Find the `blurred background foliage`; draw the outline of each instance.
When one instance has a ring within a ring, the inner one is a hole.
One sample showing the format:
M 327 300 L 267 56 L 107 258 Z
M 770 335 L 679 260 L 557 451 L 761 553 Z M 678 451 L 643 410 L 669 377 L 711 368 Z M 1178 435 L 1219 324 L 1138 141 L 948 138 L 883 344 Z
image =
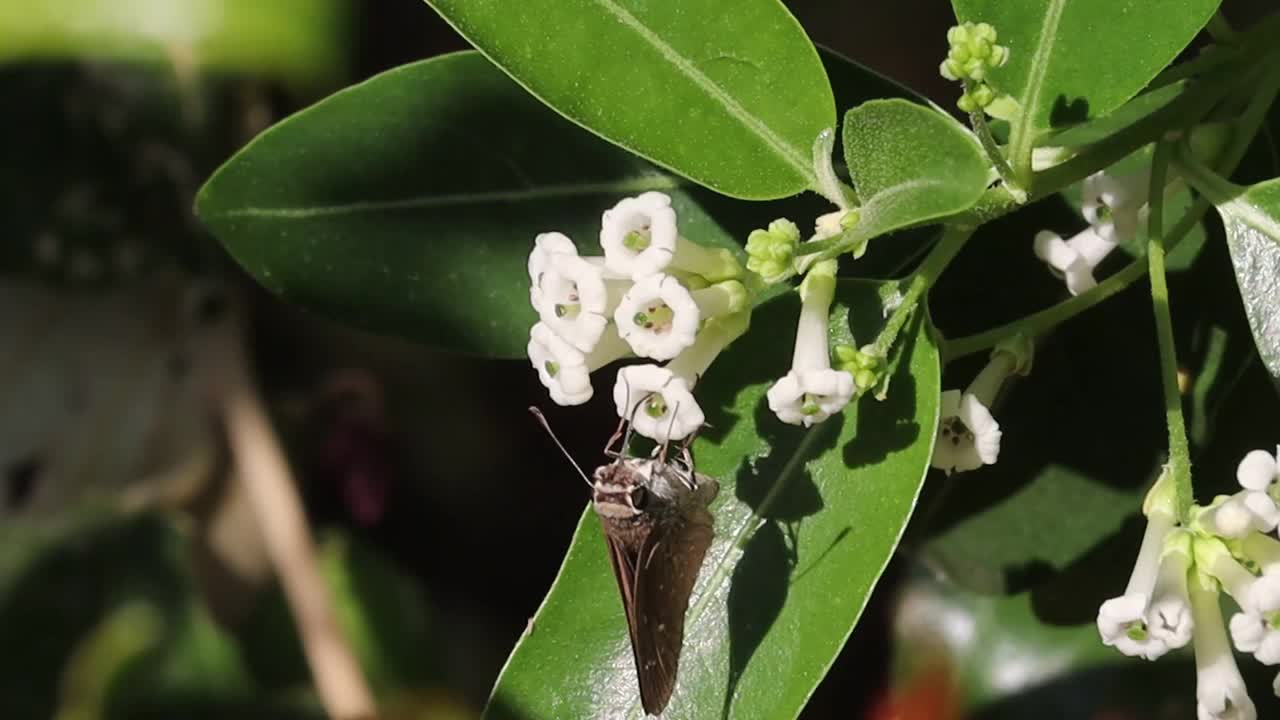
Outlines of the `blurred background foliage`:
M 401 340 L 354 331 L 283 305 L 246 280 L 190 215 L 192 195 L 213 168 L 268 124 L 338 88 L 392 66 L 466 46 L 427 6 L 413 0 L 366 3 L 338 0 L 50 0 L 0 6 L 0 390 L 0 718 L 320 718 L 297 638 L 244 499 L 229 475 L 225 442 L 200 405 L 200 366 L 191 356 L 221 290 L 249 295 L 258 375 L 318 530 L 323 572 L 386 718 L 476 717 L 504 659 L 552 580 L 586 497 L 562 459 L 523 410 L 543 395 L 526 365 L 437 354 Z M 1092 623 L 1098 602 L 1119 590 L 1137 546 L 1140 495 L 1161 461 L 1163 437 L 1154 340 L 1145 288 L 1140 285 L 1061 329 L 1040 348 L 1035 374 L 1008 393 L 997 413 L 1007 434 L 1000 464 L 953 480 L 932 476 L 903 544 L 855 634 L 805 712 L 813 718 L 1189 718 L 1191 658 L 1155 665 L 1130 662 L 1100 646 Z M 1199 484 L 1226 488 L 1244 451 L 1274 443 L 1277 395 L 1254 352 L 1218 226 L 1208 226 L 1206 242 L 1171 280 Z M 937 287 L 931 309 L 940 330 L 959 335 L 1009 320 L 1058 299 L 1028 247 L 1035 230 L 1077 223 L 1066 201 L 987 227 Z M 939 2 L 851 3 L 788 2 L 813 38 L 949 106 L 952 91 L 935 72 L 951 10 Z M 597 397 L 584 411 L 547 410 L 575 457 L 595 459 L 613 426 L 607 400 Z M 870 252 L 858 273 L 882 276 L 900 265 L 902 252 Z M 1245 24 L 1269 3 L 1228 0 L 1227 16 Z M 1254 153 L 1256 178 L 1280 173 L 1265 153 Z M 959 379 L 972 375 L 977 357 L 947 370 Z M 1270 677 L 1258 677 L 1253 697 L 1269 697 Z M 984 280 L 998 272 L 999 294 Z

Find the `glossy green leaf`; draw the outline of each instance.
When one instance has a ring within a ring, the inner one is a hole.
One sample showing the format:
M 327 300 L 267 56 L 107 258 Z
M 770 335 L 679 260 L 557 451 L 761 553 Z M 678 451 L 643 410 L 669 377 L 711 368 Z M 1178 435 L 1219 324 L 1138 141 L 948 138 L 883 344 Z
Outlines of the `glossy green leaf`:
M 466 38 L 537 97 L 570 119 L 605 138 L 697 182 L 731 196 L 764 200 L 791 195 L 815 185 L 811 149 L 818 134 L 836 123 L 832 93 L 817 54 L 797 22 L 777 0 L 684 0 L 676 5 L 627 0 L 427 0 Z
M 1168 0 L 1157 5 L 1140 0 L 952 0 L 958 20 L 990 23 L 998 31 L 999 43 L 1010 49 L 1007 65 L 990 72 L 989 83 L 998 90 L 1016 97 L 1026 115 L 1032 133 L 1076 123 L 1110 113 L 1141 90 L 1190 43 L 1220 4 L 1220 0 Z
M 233 255 L 263 285 L 286 298 L 355 325 L 413 338 L 433 346 L 503 357 L 522 357 L 535 316 L 527 303 L 527 256 L 536 233 L 555 229 L 569 234 L 587 254 L 599 231 L 600 214 L 623 196 L 658 189 L 673 196 L 683 234 L 694 241 L 733 248 L 752 229 L 784 215 L 802 223 L 826 210 L 811 194 L 771 204 L 734 202 L 699 189 L 579 129 L 539 103 L 476 53 L 460 53 L 398 68 L 333 96 L 267 130 L 215 174 L 197 198 L 197 213 Z M 880 94 L 907 92 L 840 56 L 824 54 L 843 102 L 858 102 Z
M 1280 385 L 1280 178 L 1252 186 L 1238 196 L 1216 203 L 1223 220 L 1240 293 L 1259 354 L 1272 377 Z
M 683 190 L 678 180 L 572 126 L 534 100 L 477 53 L 466 52 L 405 66 L 339 93 L 268 130 L 215 173 L 198 195 L 196 212 L 248 271 L 276 294 L 358 325 L 408 336 L 436 346 L 496 356 L 522 357 L 535 316 L 528 304 L 527 255 L 537 232 L 559 230 L 575 238 L 586 254 L 599 229 L 600 214 L 624 196 L 657 189 L 673 195 L 684 235 L 696 241 L 737 247 Z
M 989 184 L 989 163 L 976 138 L 954 120 L 926 106 L 899 99 L 871 100 L 846 113 L 843 128 L 844 155 L 861 204 L 859 222 L 853 231 L 869 238 L 912 224 L 963 211 L 975 203 Z
M 308 83 L 330 80 L 343 69 L 351 6 L 347 0 L 134 0 L 127 2 L 99 2 L 95 0 L 43 0 L 37 3 L 0 3 L 0 62 L 18 59 L 88 58 L 169 63 L 188 63 L 203 69 L 273 75 Z
M 708 421 L 694 448 L 700 471 L 720 480 L 720 496 L 712 506 L 717 534 L 693 594 L 675 696 L 663 717 L 673 719 L 698 717 L 794 718 L 829 667 L 856 622 L 905 525 L 930 458 L 937 419 L 938 355 L 923 321 L 912 325 L 888 401 L 881 403 L 868 396 L 837 417 L 810 430 L 783 425 L 768 410 L 763 393 L 789 364 L 791 346 L 778 338 L 790 335 L 799 308 L 793 292 L 758 307 L 751 328 L 709 372 L 697 390 Z M 635 673 L 621 606 L 598 520 L 589 507 L 582 518 L 556 582 L 509 660 L 495 688 L 488 716 L 494 718 L 565 717 L 623 718 L 639 716 Z M 847 311 L 833 314 L 833 332 L 841 333 L 851 326 L 855 338 L 869 338 L 883 321 L 877 284 L 843 280 L 836 300 Z M 753 536 L 746 532 L 758 522 L 753 515 L 775 482 L 786 483 L 774 502 L 762 511 L 767 520 Z M 750 536 L 743 549 L 736 549 L 731 538 Z

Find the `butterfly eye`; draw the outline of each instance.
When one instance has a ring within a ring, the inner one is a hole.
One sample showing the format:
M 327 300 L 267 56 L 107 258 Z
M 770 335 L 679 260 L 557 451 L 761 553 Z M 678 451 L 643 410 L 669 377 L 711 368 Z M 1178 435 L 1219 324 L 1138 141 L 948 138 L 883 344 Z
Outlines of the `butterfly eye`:
M 638 510 L 643 510 L 649 501 L 649 492 L 645 487 L 639 486 L 632 490 L 630 497 L 632 507 Z

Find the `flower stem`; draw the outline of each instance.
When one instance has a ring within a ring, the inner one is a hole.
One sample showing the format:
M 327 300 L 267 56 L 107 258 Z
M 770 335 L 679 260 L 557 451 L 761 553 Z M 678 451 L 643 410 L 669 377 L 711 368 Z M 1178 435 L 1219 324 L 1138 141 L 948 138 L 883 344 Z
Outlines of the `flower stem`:
M 990 330 L 945 342 L 943 348 L 944 363 L 988 348 L 1020 332 L 1036 337 L 1121 291 L 1148 272 L 1148 263 L 1140 257 L 1089 291 L 1039 312 Z M 1236 131 L 1220 162 L 1221 174 L 1228 177 L 1241 160 L 1259 131 L 1270 107 L 1280 90 L 1280 63 L 1270 69 L 1250 103 L 1237 122 Z M 1217 177 L 1181 148 L 1172 158 L 1181 175 L 1202 194 L 1176 225 L 1164 235 L 1163 244 L 1166 253 L 1174 248 L 1200 221 L 1211 205 L 1203 190 L 1215 191 L 1204 179 Z M 985 210 L 975 206 L 976 220 L 994 211 L 992 217 L 1003 214 L 999 208 L 1012 200 L 1002 201 L 999 197 L 1002 187 L 987 192 L 994 196 Z M 1208 107 L 1199 102 L 1182 105 L 1181 98 L 1150 117 L 1176 110 L 1172 115 Z M 1053 179 L 1067 167 L 1095 154 L 1091 152 L 1041 173 L 1036 182 Z M 1140 122 L 1094 147 L 1107 145 L 1145 121 Z M 1054 183 L 1034 187 L 1033 200 Z M 1184 117 L 1183 123 L 1193 123 L 1200 115 Z M 1118 153 L 1119 149 L 1102 150 L 1106 156 Z M 1223 89 L 1213 96 L 1219 97 L 1227 91 Z
M 969 113 L 970 124 L 993 165 L 1012 195 L 1020 195 L 1025 198 L 1026 194 L 1026 188 L 1019 184 L 1007 160 L 994 139 L 987 123 L 985 113 L 981 108 Z
M 1104 280 L 1090 290 L 1041 311 L 995 328 L 972 335 L 945 341 L 943 348 L 944 363 L 985 350 L 1019 333 L 1032 337 L 1037 337 L 1086 310 L 1117 294 L 1147 273 L 1147 261 L 1143 258 L 1137 258 L 1120 271 Z M 1173 249 L 1200 221 L 1209 208 L 1209 203 L 1199 199 L 1166 236 L 1167 249 Z
M 901 330 L 915 309 L 920 300 L 954 258 L 973 233 L 974 227 L 948 226 L 944 231 L 940 239 L 908 281 L 908 288 L 900 305 L 895 309 L 877 337 L 873 345 L 873 353 L 881 357 L 886 357 Z
M 1169 470 L 1176 492 L 1179 517 L 1185 519 L 1193 498 L 1190 457 L 1181 395 L 1178 385 L 1178 366 L 1166 277 L 1163 214 L 1164 184 L 1169 162 L 1169 145 L 1160 142 L 1155 148 L 1151 167 L 1148 224 L 1148 242 L 1147 255 L 1153 308 L 1157 333 L 1169 444 Z

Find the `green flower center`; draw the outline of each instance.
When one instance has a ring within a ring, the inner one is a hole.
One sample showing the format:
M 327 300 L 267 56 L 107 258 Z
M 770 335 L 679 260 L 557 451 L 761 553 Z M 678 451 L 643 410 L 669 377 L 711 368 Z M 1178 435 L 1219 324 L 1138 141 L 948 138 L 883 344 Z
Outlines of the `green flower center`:
M 558 374 L 560 367 L 558 363 L 549 359 L 543 364 L 549 376 L 554 377 Z
M 650 246 L 651 242 L 651 235 L 650 230 L 647 226 L 642 228 L 630 231 L 623 237 L 623 246 L 629 250 L 636 252 L 642 252 Z
M 821 412 L 821 408 L 819 404 L 819 397 L 808 393 L 803 396 L 803 401 L 800 410 L 801 414 L 808 416 L 816 415 Z
M 646 399 L 644 407 L 646 414 L 653 418 L 660 418 L 666 414 L 668 407 L 664 397 L 660 394 L 654 393 Z
M 1269 628 L 1273 630 L 1280 629 L 1280 611 L 1276 611 L 1265 616 L 1265 621 Z
M 1136 642 L 1142 642 L 1146 641 L 1148 634 L 1147 629 L 1144 623 L 1138 621 L 1128 626 L 1126 630 L 1126 636 L 1130 639 Z
M 571 319 L 577 317 L 581 311 L 581 307 L 580 303 L 572 302 L 574 303 L 559 303 L 554 306 L 554 312 L 558 318 L 562 318 Z
M 633 317 L 633 322 L 639 327 L 658 333 L 665 332 L 671 328 L 674 317 L 674 311 L 664 303 L 658 303 L 638 312 Z

